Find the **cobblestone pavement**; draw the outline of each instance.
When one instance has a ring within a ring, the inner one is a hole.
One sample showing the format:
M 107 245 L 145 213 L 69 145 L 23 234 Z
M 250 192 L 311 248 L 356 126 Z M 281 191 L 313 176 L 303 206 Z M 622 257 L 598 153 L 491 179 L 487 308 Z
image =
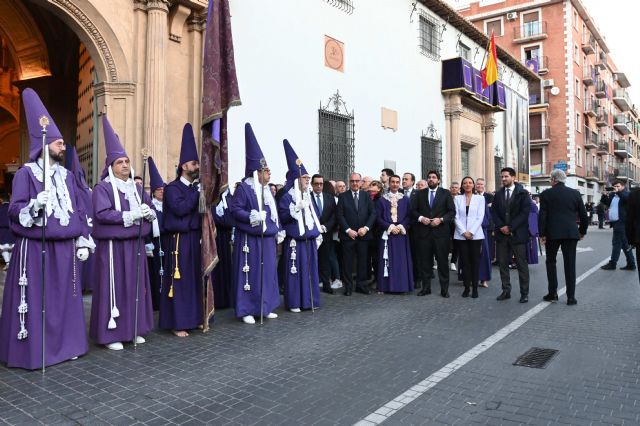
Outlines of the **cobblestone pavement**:
M 250 327 L 234 319 L 232 310 L 219 311 L 211 333 L 195 333 L 183 340 L 164 332 L 153 332 L 135 353 L 130 345 L 118 353 L 93 345 L 88 355 L 47 369 L 46 375 L 0 366 L 0 424 L 234 424 L 239 425 L 262 424 L 354 424 L 531 309 L 546 292 L 545 264 L 531 266 L 530 304 L 519 304 L 517 296 L 506 302 L 494 301 L 500 290 L 497 268 L 489 288 L 480 290 L 480 299 L 461 299 L 461 286 L 452 284 L 450 300 L 436 295 L 419 298 L 413 295 L 323 296 L 323 308 L 313 313 L 294 314 L 279 310 L 280 318 Z M 563 300 L 548 307 L 511 334 L 389 418 L 385 424 L 640 424 L 640 368 L 637 354 L 640 349 L 640 329 L 636 313 L 640 305 L 637 272 L 597 270 L 577 287 L 578 306 L 568 307 Z M 611 232 L 592 229 L 589 236 L 579 244 L 578 276 L 609 256 Z M 560 350 L 545 370 L 512 366 L 517 357 L 533 346 Z

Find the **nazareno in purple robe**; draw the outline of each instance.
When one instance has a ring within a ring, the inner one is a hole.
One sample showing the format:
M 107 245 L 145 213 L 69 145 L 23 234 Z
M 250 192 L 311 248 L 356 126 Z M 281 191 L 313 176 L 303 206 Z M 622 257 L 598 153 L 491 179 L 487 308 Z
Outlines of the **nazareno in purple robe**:
M 144 239 L 139 243 L 138 237 L 140 230 L 139 222 L 125 227 L 124 214 L 130 210 L 130 205 L 124 193 L 118 190 L 121 207 L 121 212 L 115 209 L 113 190 L 110 183 L 104 180 L 94 186 L 93 195 L 94 218 L 93 225 L 93 237 L 96 241 L 95 265 L 90 327 L 90 336 L 97 344 L 106 344 L 117 342 L 132 341 L 135 333 L 136 277 L 138 254 L 140 249 L 138 325 L 137 335 L 143 336 L 153 329 L 153 312 L 150 291 L 148 269 L 144 247 Z M 116 329 L 108 329 L 111 316 L 110 289 L 110 243 L 113 255 L 113 272 L 115 295 L 115 305 L 120 313 L 115 319 Z M 148 235 L 152 226 L 149 221 L 142 220 L 142 236 Z M 152 202 L 147 194 L 143 192 L 143 202 L 153 208 Z M 136 184 L 136 190 L 140 193 L 141 187 Z
M 199 192 L 196 186 L 187 186 L 179 178 L 165 186 L 163 204 L 163 226 L 165 234 L 163 249 L 167 254 L 167 258 L 160 299 L 159 328 L 173 330 L 188 330 L 197 328 L 203 321 L 203 302 L 201 272 L 201 215 L 198 211 L 199 199 Z M 176 265 L 179 271 L 179 278 L 175 277 Z M 175 253 L 176 246 L 178 250 L 177 265 Z
M 414 283 L 412 261 L 408 234 L 393 234 L 386 232 L 391 225 L 402 225 L 408 232 L 410 221 L 410 199 L 399 194 L 397 209 L 397 217 L 393 221 L 391 209 L 392 205 L 386 194 L 376 202 L 377 216 L 377 223 L 383 233 L 378 245 L 378 264 L 377 289 L 381 292 L 401 293 L 412 292 Z M 387 260 L 385 258 L 385 241 L 386 245 Z
M 276 246 L 276 235 L 279 230 L 279 224 L 271 218 L 271 206 L 265 205 L 267 229 L 262 233 L 262 226 L 251 227 L 250 222 L 250 216 L 251 210 L 259 210 L 257 197 L 252 187 L 246 183 L 246 177 L 236 189 L 231 200 L 229 207 L 236 226 L 233 251 L 234 271 L 235 312 L 237 319 L 246 316 L 259 316 L 261 312 L 261 285 L 263 290 L 263 312 L 265 316 L 277 308 L 280 302 L 277 277 Z M 248 270 L 244 272 L 244 265 L 248 266 Z M 250 288 L 245 290 L 247 282 Z M 259 272 L 262 268 L 262 278 Z
M 311 217 L 305 219 L 311 222 L 311 229 L 305 226 L 303 235 L 300 234 L 298 220 L 292 216 L 292 209 L 296 208 L 291 188 L 289 192 L 284 193 L 278 202 L 278 211 L 281 222 L 286 234 L 283 246 L 284 268 L 284 302 L 287 309 L 297 308 L 308 309 L 320 307 L 320 298 L 317 247 L 316 238 L 320 235 L 320 231 Z M 309 196 L 308 200 L 312 209 L 314 205 Z
M 233 276 L 232 249 L 232 239 L 234 222 L 228 207 L 231 200 L 232 196 L 229 192 L 223 195 L 227 207 L 225 208 L 221 201 L 218 207 L 212 207 L 212 212 L 216 229 L 216 240 L 217 252 L 219 260 L 212 273 L 213 287 L 215 298 L 214 300 L 215 308 L 226 308 L 234 306 L 235 295 L 232 277 Z
M 0 361 L 11 367 L 34 369 L 41 368 L 42 318 L 42 249 L 41 236 L 42 210 L 37 217 L 32 208 L 38 193 L 43 190 L 42 171 L 38 179 L 28 164 L 17 171 L 13 181 L 12 199 L 9 208 L 10 227 L 17 238 L 12 260 L 6 277 L 0 323 Z M 69 212 L 69 222 L 65 227 L 53 212 L 47 217 L 45 250 L 46 292 L 46 335 L 45 366 L 53 365 L 87 353 L 88 349 L 84 316 L 82 293 L 78 271 L 79 262 L 76 257 L 76 248 L 83 246 L 89 247 L 89 229 L 86 219 L 86 209 L 76 188 L 75 177 L 60 166 L 72 205 L 73 212 Z M 21 323 L 18 310 L 21 300 L 20 277 L 23 272 L 26 278 L 25 299 L 27 311 L 24 315 L 24 324 L 27 334 L 26 338 L 18 339 Z M 58 183 L 51 191 L 52 196 L 63 189 Z
M 531 199 L 531 209 L 528 218 L 529 235 L 530 235 L 529 241 L 527 245 L 527 258 L 528 264 L 538 264 L 539 260 L 538 255 L 538 220 L 539 210 L 537 204 Z

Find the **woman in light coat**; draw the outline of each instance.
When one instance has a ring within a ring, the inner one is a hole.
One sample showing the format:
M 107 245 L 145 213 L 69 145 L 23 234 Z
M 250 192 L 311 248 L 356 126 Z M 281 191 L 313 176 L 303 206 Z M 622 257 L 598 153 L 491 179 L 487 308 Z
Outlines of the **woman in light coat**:
M 456 210 L 454 240 L 458 247 L 458 251 L 463 267 L 463 280 L 465 289 L 461 297 L 469 297 L 470 287 L 472 288 L 472 298 L 478 298 L 478 291 L 479 271 L 482 241 L 485 237 L 482 228 L 482 224 L 485 213 L 485 200 L 483 196 L 475 194 L 475 182 L 471 177 L 467 176 L 462 181 L 462 193 L 454 198 Z

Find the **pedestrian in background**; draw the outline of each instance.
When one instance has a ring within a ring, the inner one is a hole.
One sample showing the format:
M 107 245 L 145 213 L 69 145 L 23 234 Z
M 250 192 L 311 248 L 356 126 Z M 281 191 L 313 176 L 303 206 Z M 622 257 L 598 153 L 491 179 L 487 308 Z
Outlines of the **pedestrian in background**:
M 556 263 L 557 250 L 562 249 L 564 267 L 567 301 L 567 305 L 574 305 L 578 303 L 575 297 L 576 271 L 576 254 L 577 242 L 583 238 L 587 231 L 589 223 L 587 214 L 580 192 L 565 186 L 566 174 L 561 170 L 556 169 L 551 172 L 550 181 L 552 187 L 544 191 L 541 195 L 539 219 L 539 234 L 542 242 L 546 247 L 546 265 L 548 284 L 548 294 L 544 296 L 543 300 L 551 302 L 558 300 L 557 289 L 558 285 Z M 576 216 L 580 221 L 579 227 L 576 226 Z
M 629 246 L 625 233 L 625 223 L 627 219 L 627 203 L 630 193 L 625 187 L 624 181 L 616 180 L 613 185 L 613 192 L 601 198 L 601 203 L 605 204 L 609 210 L 609 221 L 613 229 L 612 244 L 612 251 L 610 261 L 600 269 L 609 270 L 615 270 L 622 249 L 626 258 L 627 264 L 620 270 L 635 270 L 636 267 L 631 248 Z
M 627 219 L 625 229 L 628 242 L 636 247 L 636 259 L 639 265 L 640 263 L 640 255 L 637 247 L 640 246 L 640 190 L 636 189 L 630 192 L 627 204 Z M 640 279 L 640 269 L 639 271 L 639 281 Z

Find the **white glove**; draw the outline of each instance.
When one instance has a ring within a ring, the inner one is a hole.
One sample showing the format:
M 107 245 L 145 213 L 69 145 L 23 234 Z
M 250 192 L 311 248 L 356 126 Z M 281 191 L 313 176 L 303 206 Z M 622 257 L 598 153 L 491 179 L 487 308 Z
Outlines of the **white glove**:
M 264 211 L 259 212 L 259 214 L 261 222 L 267 221 L 266 220 L 266 211 L 262 210 Z
M 130 214 L 131 220 L 134 221 L 141 219 L 143 216 L 142 212 L 140 208 L 136 208 L 132 210 L 131 209 Z
M 79 260 L 81 261 L 85 261 L 88 259 L 89 255 L 89 249 L 85 247 L 81 247 L 83 248 L 78 248 L 77 251 L 76 255 Z
M 144 218 L 148 220 L 152 219 L 153 217 L 153 212 L 151 208 L 148 205 L 143 203 L 140 208 L 141 213 Z
M 286 232 L 284 231 L 278 231 L 276 238 L 277 244 L 281 244 L 284 240 L 286 236 Z
M 320 226 L 321 230 L 320 228 L 321 233 L 326 233 L 327 231 L 327 229 L 325 225 L 322 225 Z
M 262 223 L 260 212 L 256 210 L 251 210 L 249 218 L 250 219 L 250 223 L 252 227 L 256 227 Z
M 154 244 L 152 243 L 147 243 L 149 244 L 145 244 L 145 248 L 146 256 L 149 257 L 153 257 Z
M 47 191 L 43 191 L 39 193 L 38 192 L 34 205 L 34 211 L 38 211 L 44 207 L 48 202 L 49 196 L 49 192 Z
M 302 199 L 297 203 L 296 207 L 296 211 L 300 211 L 308 207 L 309 205 L 309 203 L 307 199 Z

